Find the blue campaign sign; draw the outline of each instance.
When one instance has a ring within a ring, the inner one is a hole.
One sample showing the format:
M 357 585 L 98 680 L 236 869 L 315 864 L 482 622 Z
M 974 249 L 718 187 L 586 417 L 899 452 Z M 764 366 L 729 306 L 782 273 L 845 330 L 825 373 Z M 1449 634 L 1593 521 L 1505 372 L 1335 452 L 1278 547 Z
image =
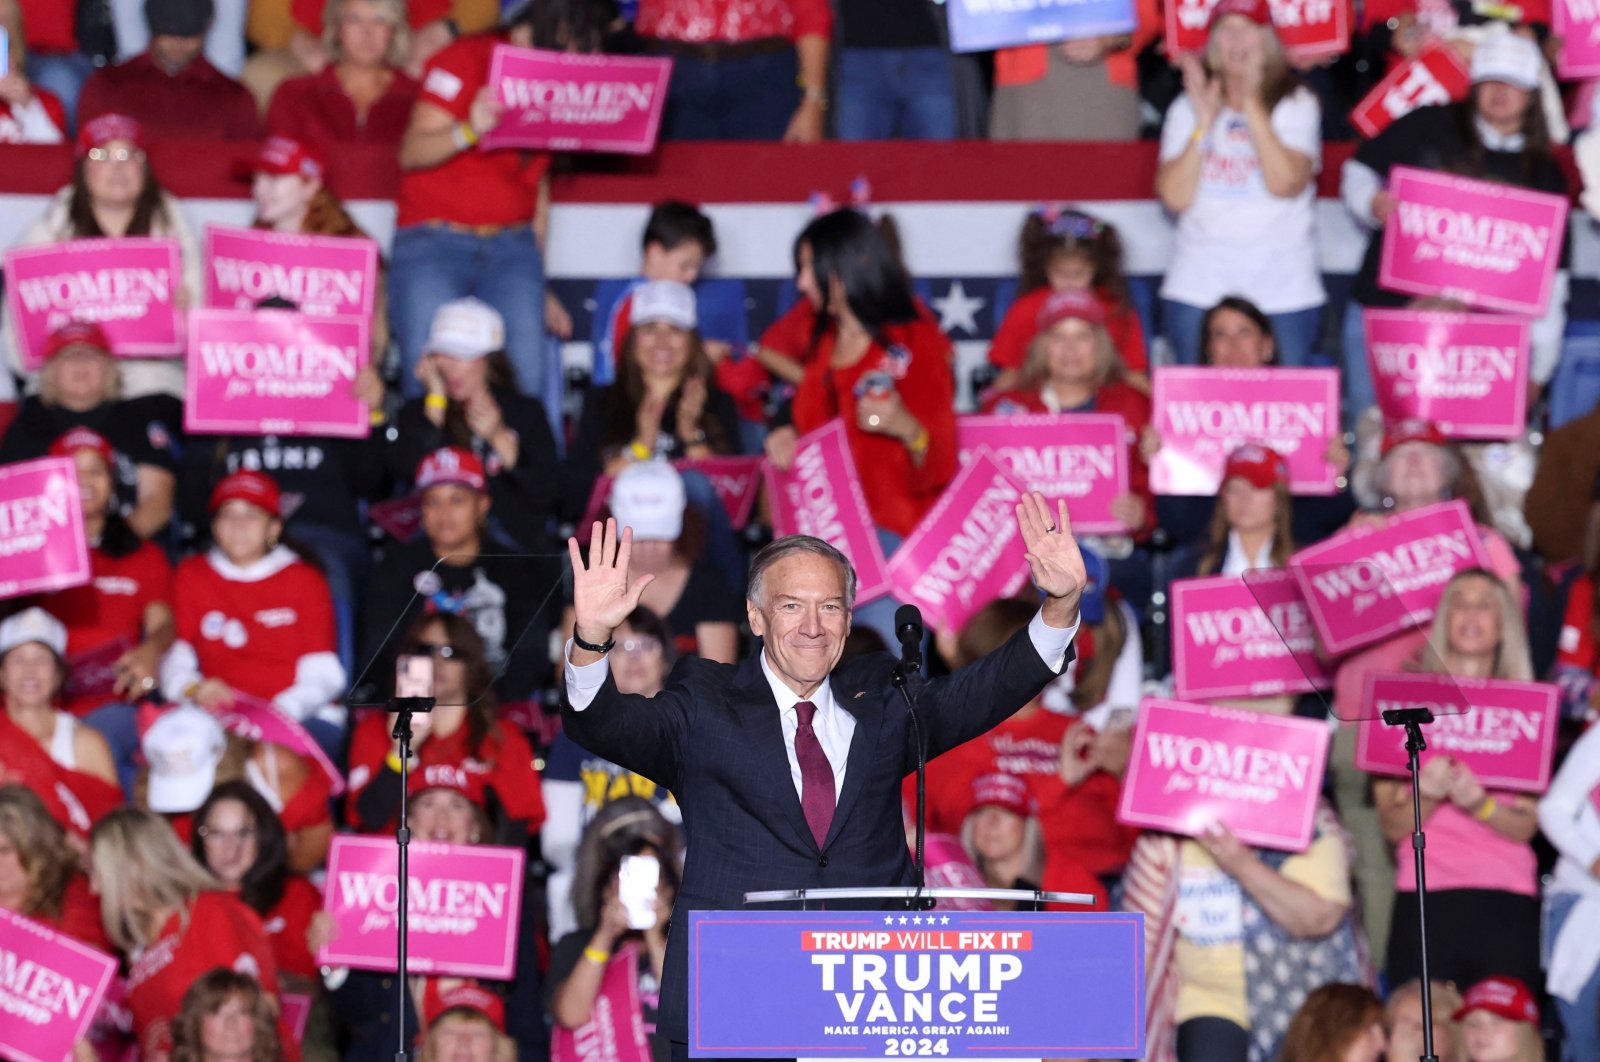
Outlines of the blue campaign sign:
M 697 911 L 689 913 L 689 1054 L 694 1057 L 757 1057 L 1140 1058 L 1144 1047 L 1143 915 L 1118 913 L 936 912 L 921 914 L 875 912 Z
M 946 0 L 952 50 L 959 52 L 985 51 L 1025 44 L 1049 43 L 1094 36 L 1127 33 L 1137 26 L 1134 0 Z

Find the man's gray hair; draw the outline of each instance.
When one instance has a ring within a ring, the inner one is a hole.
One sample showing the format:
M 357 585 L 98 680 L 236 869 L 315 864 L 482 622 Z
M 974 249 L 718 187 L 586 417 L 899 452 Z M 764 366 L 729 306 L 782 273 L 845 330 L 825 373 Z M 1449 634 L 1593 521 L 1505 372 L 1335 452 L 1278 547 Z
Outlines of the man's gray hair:
M 854 609 L 857 587 L 857 575 L 849 560 L 841 551 L 822 539 L 812 536 L 795 534 L 776 539 L 761 549 L 752 560 L 748 580 L 748 597 L 759 606 L 764 606 L 764 577 L 767 569 L 785 558 L 802 553 L 816 555 L 831 561 L 839 567 L 843 575 L 847 608 Z

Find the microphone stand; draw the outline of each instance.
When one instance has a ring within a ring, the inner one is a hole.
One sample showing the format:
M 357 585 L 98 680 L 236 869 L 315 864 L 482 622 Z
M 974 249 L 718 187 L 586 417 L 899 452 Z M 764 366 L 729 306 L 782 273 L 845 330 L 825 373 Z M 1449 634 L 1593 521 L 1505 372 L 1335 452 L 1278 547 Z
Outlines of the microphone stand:
M 913 735 L 917 750 L 915 796 L 914 866 L 916 894 L 907 901 L 907 910 L 931 910 L 937 901 L 923 895 L 926 884 L 925 871 L 926 797 L 926 748 L 909 683 L 910 672 L 917 670 L 915 663 L 903 661 L 895 665 L 891 673 L 891 683 L 900 693 L 905 703 L 913 725 Z
M 1431 987 L 1425 907 L 1426 902 L 1425 855 L 1426 839 L 1422 824 L 1419 756 L 1427 748 L 1421 726 L 1433 722 L 1435 718 L 1428 708 L 1388 709 L 1382 716 L 1385 725 L 1404 727 L 1413 800 L 1414 824 L 1412 838 L 1417 886 L 1418 924 L 1420 948 L 1421 1001 L 1424 1048 L 1420 1062 L 1438 1062 L 1434 1044 Z
M 408 989 L 408 907 L 409 893 L 408 852 L 410 837 L 408 822 L 408 786 L 412 733 L 412 715 L 417 712 L 430 713 L 435 705 L 434 697 L 394 697 L 390 706 L 397 716 L 392 735 L 400 744 L 400 807 L 396 835 L 398 859 L 397 902 L 397 1002 L 396 1023 L 398 1039 L 396 1062 L 407 1062 L 409 1057 L 405 1019 Z

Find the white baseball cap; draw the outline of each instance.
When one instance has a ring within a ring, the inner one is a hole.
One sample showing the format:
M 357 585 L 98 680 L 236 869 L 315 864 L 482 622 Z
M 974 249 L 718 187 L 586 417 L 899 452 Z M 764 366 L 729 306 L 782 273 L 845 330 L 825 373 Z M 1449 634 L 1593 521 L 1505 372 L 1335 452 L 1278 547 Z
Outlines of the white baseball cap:
M 65 657 L 67 641 L 67 630 L 60 621 L 42 608 L 30 607 L 5 619 L 0 625 L 0 656 L 21 645 L 33 642 L 44 644 L 59 657 Z
M 632 464 L 623 469 L 612 483 L 609 505 L 619 527 L 632 528 L 634 540 L 642 541 L 674 541 L 681 535 L 686 496 L 681 475 L 667 461 L 656 459 Z
M 468 297 L 444 303 L 434 314 L 425 350 L 464 360 L 476 360 L 494 351 L 504 349 L 506 331 L 503 317 L 495 308 L 479 299 Z
M 213 787 L 216 771 L 225 751 L 226 739 L 221 723 L 207 711 L 191 704 L 168 709 L 144 734 L 142 749 L 149 768 L 147 802 L 150 809 L 162 813 L 181 813 L 194 811 L 203 803 Z
M 1473 50 L 1470 67 L 1472 85 L 1492 81 L 1502 82 L 1530 91 L 1538 88 L 1544 60 L 1538 47 L 1532 40 L 1512 32 L 1502 24 L 1497 24 L 1486 33 Z
M 685 331 L 696 329 L 698 323 L 696 299 L 691 288 L 680 282 L 668 280 L 649 280 L 632 290 L 629 311 L 630 322 L 634 325 L 656 322 L 665 322 Z

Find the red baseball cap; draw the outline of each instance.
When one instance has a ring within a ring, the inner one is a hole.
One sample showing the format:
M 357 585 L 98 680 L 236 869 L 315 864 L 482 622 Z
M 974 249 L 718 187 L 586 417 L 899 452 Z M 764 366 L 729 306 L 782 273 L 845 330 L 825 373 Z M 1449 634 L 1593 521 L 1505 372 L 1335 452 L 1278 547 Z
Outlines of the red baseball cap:
M 278 175 L 295 174 L 307 179 L 325 179 L 326 165 L 321 154 L 302 142 L 286 136 L 274 135 L 263 142 L 254 160 L 239 167 L 242 176 L 247 178 L 259 173 Z
M 999 807 L 1023 817 L 1033 816 L 1035 809 L 1027 782 L 1017 775 L 1001 772 L 993 772 L 976 777 L 973 783 L 972 811 L 991 806 Z
M 470 451 L 457 447 L 445 447 L 428 454 L 419 464 L 416 474 L 416 491 L 421 492 L 435 486 L 450 484 L 463 485 L 480 492 L 485 490 L 487 481 L 482 461 Z
M 44 349 L 44 360 L 49 360 L 69 347 L 79 345 L 91 346 L 108 355 L 112 353 L 112 346 L 108 336 L 100 325 L 93 322 L 72 320 L 54 330 L 47 338 Z
M 114 449 L 107 438 L 86 426 L 77 426 L 60 435 L 50 446 L 49 455 L 53 457 L 70 457 L 80 450 L 87 449 L 98 453 L 108 465 L 114 464 Z
M 1092 325 L 1103 326 L 1105 322 L 1104 308 L 1092 294 L 1082 291 L 1068 290 L 1053 293 L 1046 301 L 1039 311 L 1037 326 L 1039 332 L 1043 333 L 1062 320 L 1073 318 L 1086 321 Z
M 1459 1022 L 1472 1011 L 1485 1010 L 1508 1020 L 1526 1022 L 1537 1026 L 1540 1022 L 1539 1008 L 1533 994 L 1521 980 L 1504 976 L 1494 976 L 1478 982 L 1467 990 L 1460 1006 L 1452 1016 L 1452 1021 Z
M 1287 486 L 1289 479 L 1289 472 L 1286 460 L 1275 451 L 1267 447 L 1252 443 L 1238 447 L 1228 456 L 1224 471 L 1224 483 L 1229 478 L 1240 477 L 1257 489 L 1266 489 L 1279 484 Z
M 452 763 L 446 762 L 423 766 L 410 773 L 407 786 L 408 794 L 413 797 L 430 790 L 443 789 L 455 792 L 463 796 L 476 807 L 482 810 L 487 810 L 484 775 L 481 771 L 473 770 L 463 763 Z
M 1407 418 L 1394 423 L 1386 424 L 1381 447 L 1381 456 L 1386 456 L 1395 448 L 1407 442 L 1422 442 L 1442 446 L 1448 445 L 1449 440 L 1434 422 L 1418 418 Z
M 423 1008 L 423 1020 L 426 1025 L 431 1026 L 448 1013 L 455 1010 L 468 1010 L 476 1013 L 487 1019 L 497 1031 L 504 1032 L 504 1002 L 501 997 L 470 981 L 440 989 L 439 978 L 428 978 L 424 989 Z
M 115 113 L 106 113 L 81 124 L 76 144 L 76 153 L 80 158 L 90 150 L 115 140 L 127 141 L 137 147 L 143 147 L 142 126 L 136 119 L 126 115 Z
M 209 511 L 214 514 L 226 503 L 233 500 L 241 500 L 256 506 L 274 517 L 281 517 L 281 501 L 279 487 L 269 475 L 258 471 L 242 470 L 224 477 L 215 487 L 210 500 Z
M 1212 10 L 1208 26 L 1213 26 L 1225 15 L 1240 15 L 1261 26 L 1269 26 L 1273 24 L 1268 0 L 1221 0 Z

